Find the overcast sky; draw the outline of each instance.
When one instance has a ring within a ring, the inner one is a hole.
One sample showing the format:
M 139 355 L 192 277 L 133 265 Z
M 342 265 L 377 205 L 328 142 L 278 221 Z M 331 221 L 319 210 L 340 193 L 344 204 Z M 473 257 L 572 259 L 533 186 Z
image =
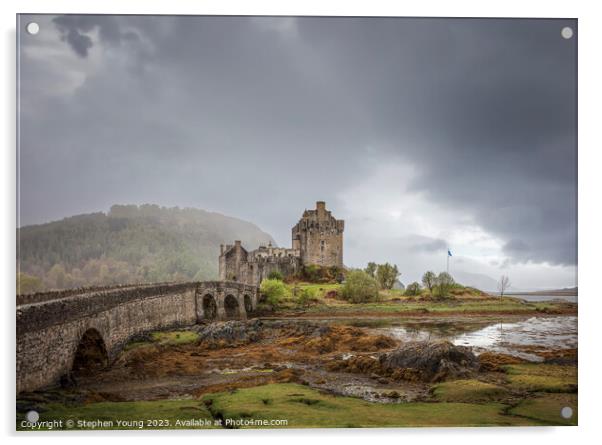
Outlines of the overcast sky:
M 567 40 L 560 35 L 564 26 L 577 27 L 574 20 L 466 20 L 456 19 L 91 16 L 22 16 L 20 30 L 20 225 L 47 222 L 75 214 L 108 210 L 113 203 L 145 203 L 203 208 L 252 221 L 275 237 L 279 245 L 290 246 L 290 230 L 305 208 L 313 208 L 316 200 L 325 200 L 335 216 L 346 220 L 344 263 L 359 267 L 370 261 L 398 263 L 404 283 L 418 279 L 425 269 L 444 270 L 448 245 L 452 252 L 450 272 L 484 274 L 497 280 L 501 274 L 509 275 L 515 289 L 576 286 L 576 179 L 576 36 Z M 35 19 L 41 30 L 35 37 L 24 32 L 25 24 Z

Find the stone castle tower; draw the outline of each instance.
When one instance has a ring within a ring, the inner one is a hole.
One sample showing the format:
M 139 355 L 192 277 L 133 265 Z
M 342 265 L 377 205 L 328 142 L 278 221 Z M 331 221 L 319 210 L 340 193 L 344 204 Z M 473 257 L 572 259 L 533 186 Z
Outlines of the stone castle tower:
M 270 245 L 266 246 L 260 246 L 257 250 L 247 251 L 238 240 L 232 245 L 221 245 L 219 260 L 219 280 L 236 281 L 257 286 L 272 272 L 279 271 L 284 277 L 296 274 L 303 266 L 313 264 L 328 267 L 336 266 L 343 268 L 343 241 L 344 221 L 335 219 L 327 209 L 324 201 L 318 201 L 315 210 L 305 210 L 301 219 L 292 229 L 292 248 L 281 248 Z
M 344 221 L 335 219 L 327 209 L 324 201 L 317 201 L 315 210 L 305 210 L 301 219 L 292 229 L 292 248 L 300 250 L 301 261 L 303 265 L 314 264 L 327 267 L 334 266 L 343 267 L 343 241 Z

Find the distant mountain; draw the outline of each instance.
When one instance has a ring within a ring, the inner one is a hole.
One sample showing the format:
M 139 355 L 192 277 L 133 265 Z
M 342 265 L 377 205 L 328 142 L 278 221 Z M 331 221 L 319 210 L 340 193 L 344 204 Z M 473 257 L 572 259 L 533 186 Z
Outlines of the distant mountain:
M 570 287 L 559 289 L 542 289 L 527 291 L 512 291 L 507 294 L 524 295 L 531 295 L 538 296 L 536 295 L 555 296 L 574 296 L 578 295 L 578 287 Z
M 17 260 L 20 266 L 20 290 L 24 293 L 45 289 L 54 289 L 93 285 L 190 280 L 205 280 L 217 278 L 219 246 L 240 239 L 245 247 L 252 249 L 269 242 L 275 245 L 273 238 L 252 223 L 235 218 L 194 208 L 167 208 L 149 204 L 140 206 L 132 205 L 113 205 L 108 213 L 83 214 L 44 224 L 21 227 L 17 232 L 19 242 Z
M 451 274 L 455 280 L 463 285 L 473 287 L 479 289 L 483 291 L 497 291 L 497 281 L 489 276 L 484 274 L 464 272 L 465 271 L 455 271 Z

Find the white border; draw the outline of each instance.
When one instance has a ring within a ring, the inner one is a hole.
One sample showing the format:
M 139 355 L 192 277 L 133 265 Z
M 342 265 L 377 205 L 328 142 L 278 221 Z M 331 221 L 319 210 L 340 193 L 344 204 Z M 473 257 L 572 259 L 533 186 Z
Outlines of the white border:
M 321 439 L 332 441 L 340 438 L 347 444 L 363 443 L 375 436 L 375 440 L 399 443 L 478 444 L 504 444 L 527 441 L 567 445 L 569 440 L 594 441 L 602 423 L 599 416 L 601 360 L 600 333 L 597 329 L 602 312 L 602 293 L 599 282 L 602 247 L 599 234 L 602 224 L 600 207 L 602 188 L 600 181 L 602 162 L 600 154 L 601 95 L 599 86 L 602 76 L 600 57 L 601 49 L 601 17 L 595 1 L 523 1 L 510 0 L 493 2 L 454 0 L 399 2 L 374 0 L 306 1 L 263 0 L 215 1 L 184 1 L 150 0 L 138 1 L 24 0 L 18 1 L 4 0 L 0 2 L 3 37 L 2 81 L 3 99 L 1 126 L 5 140 L 2 162 L 2 250 L 1 281 L 3 285 L 4 322 L 3 331 L 5 360 L 1 370 L 5 388 L 0 417 L 5 435 L 27 442 L 82 441 L 101 444 L 108 440 L 132 440 L 136 437 L 150 443 L 164 443 L 169 435 L 190 443 L 205 441 L 275 443 L 304 443 Z M 15 13 L 99 13 L 281 15 L 370 15 L 492 17 L 566 17 L 579 18 L 579 267 L 580 307 L 579 428 L 522 428 L 350 430 L 240 431 L 95 433 L 91 434 L 78 433 L 14 434 L 14 356 L 15 221 L 15 17 Z

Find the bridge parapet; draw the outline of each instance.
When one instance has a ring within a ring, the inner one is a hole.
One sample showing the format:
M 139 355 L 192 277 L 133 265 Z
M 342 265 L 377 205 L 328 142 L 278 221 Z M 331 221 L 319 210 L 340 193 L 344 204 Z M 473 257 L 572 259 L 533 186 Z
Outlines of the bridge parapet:
M 60 290 L 55 290 L 39 292 L 28 294 L 17 294 L 16 299 L 16 305 L 19 306 L 29 304 L 39 303 L 71 297 L 80 295 L 96 293 L 105 293 L 111 291 L 125 290 L 135 288 L 139 289 L 146 288 L 155 288 L 159 286 L 170 286 L 178 283 L 168 282 L 161 283 L 143 283 L 116 285 L 104 286 L 96 286 L 76 288 Z

